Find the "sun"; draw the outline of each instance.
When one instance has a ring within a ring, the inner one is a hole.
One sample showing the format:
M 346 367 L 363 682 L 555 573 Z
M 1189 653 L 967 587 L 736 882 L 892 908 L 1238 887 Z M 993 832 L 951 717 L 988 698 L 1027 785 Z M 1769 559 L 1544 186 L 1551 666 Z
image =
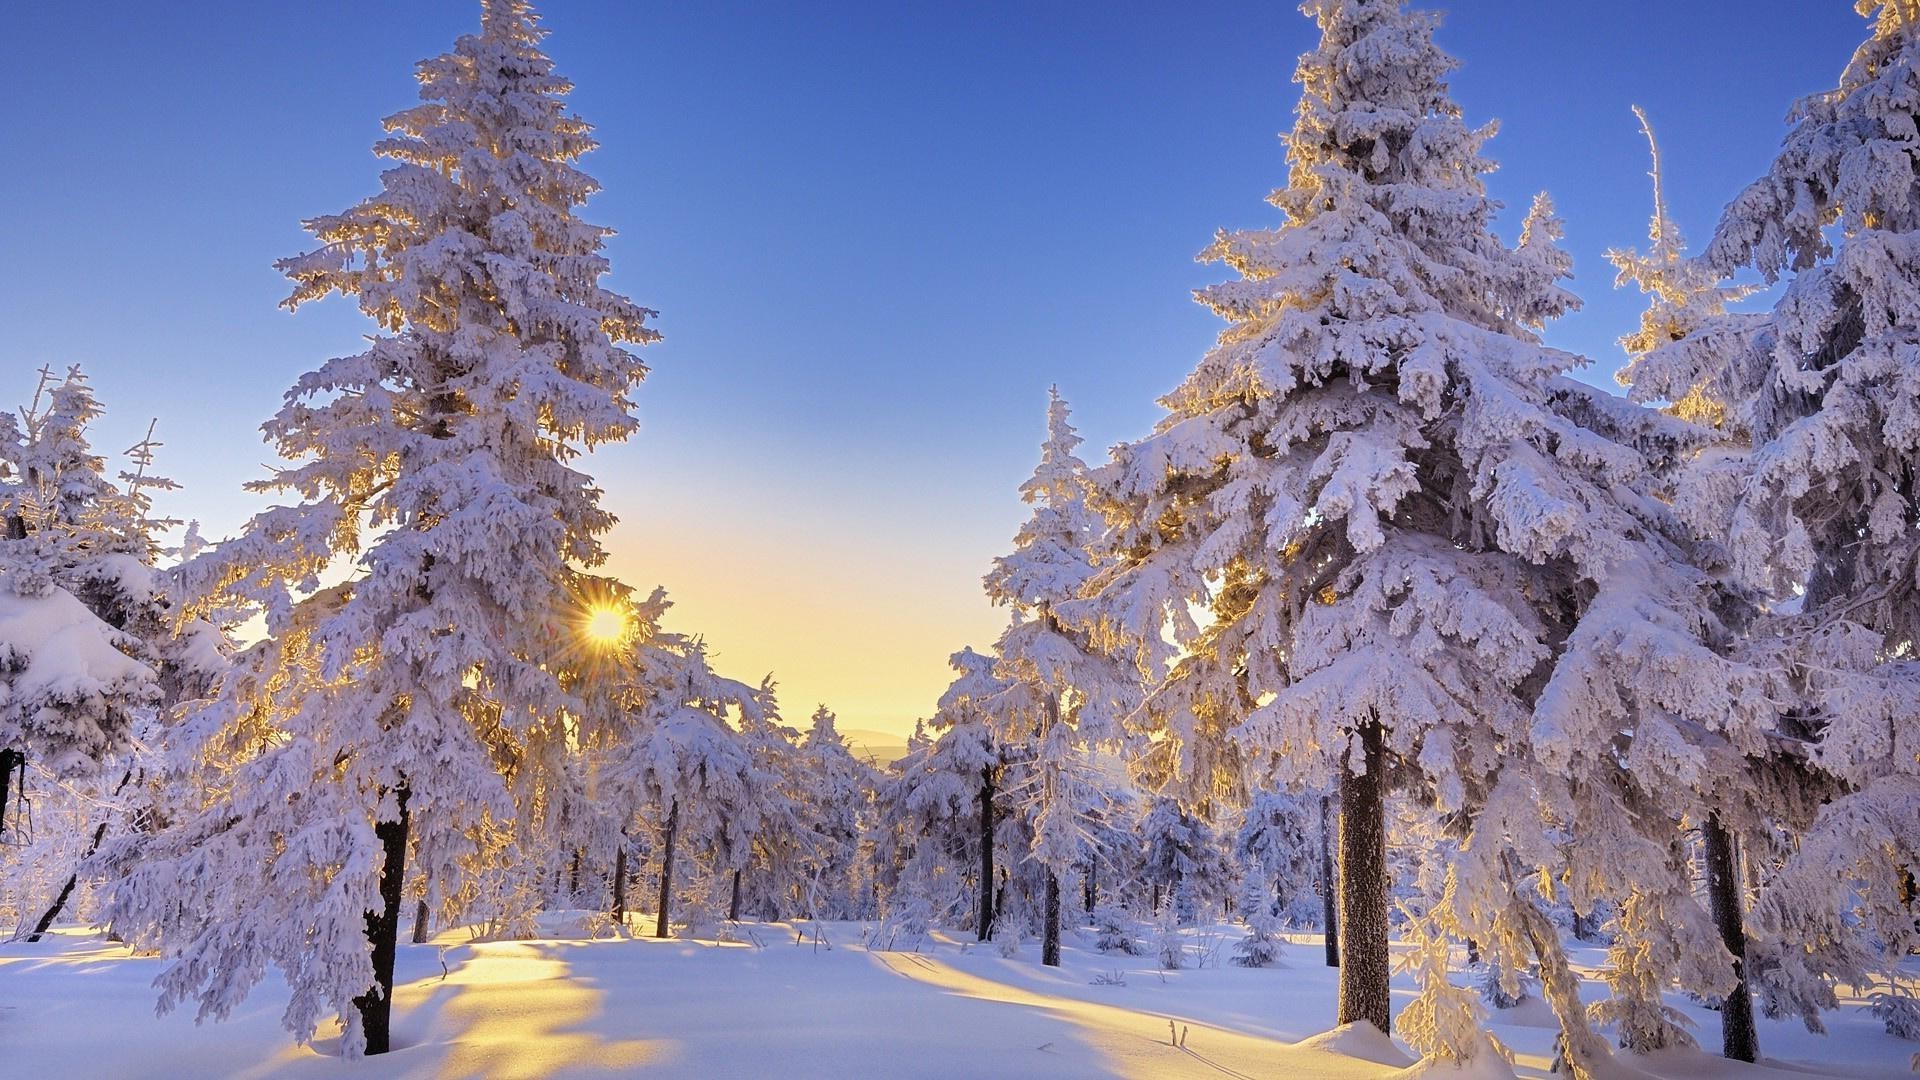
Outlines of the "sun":
M 629 629 L 627 617 L 619 608 L 597 605 L 589 609 L 583 629 L 585 636 L 596 645 L 609 646 L 619 643 L 627 636 Z

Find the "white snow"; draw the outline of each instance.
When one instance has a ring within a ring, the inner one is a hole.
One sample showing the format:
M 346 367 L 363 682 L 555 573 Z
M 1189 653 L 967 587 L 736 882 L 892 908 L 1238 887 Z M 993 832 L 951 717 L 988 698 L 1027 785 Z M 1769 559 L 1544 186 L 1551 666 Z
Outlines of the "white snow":
M 870 952 L 860 944 L 862 924 L 825 923 L 826 947 L 797 942 L 793 925 L 747 923 L 736 928 L 741 942 L 565 939 L 470 943 L 464 930 L 445 932 L 429 945 L 400 945 L 393 1053 L 345 1062 L 328 1028 L 311 1049 L 290 1045 L 278 1020 L 287 992 L 272 978 L 227 1021 L 195 1027 L 185 1013 L 154 1018 L 150 983 L 163 964 L 86 931 L 61 931 L 38 945 L 0 944 L 0 1055 L 10 1076 L 317 1078 L 508 1076 L 772 1077 L 1138 1078 L 1488 1076 L 1496 1073 L 1409 1068 L 1415 1055 L 1373 1031 L 1333 1028 L 1334 971 L 1323 966 L 1318 937 L 1296 937 L 1283 947 L 1283 968 L 1226 967 L 1216 958 L 1234 931 L 1225 926 L 1189 932 L 1190 948 L 1216 957 L 1205 966 L 1164 973 L 1151 958 L 1098 953 L 1068 932 L 1061 969 L 1041 968 L 1031 945 L 1014 958 L 937 933 L 919 952 Z M 1616 1059 L 1619 1077 L 1886 1077 L 1904 1075 L 1914 1045 L 1892 1038 L 1857 1007 L 1831 1014 L 1832 1036 L 1811 1036 L 1798 1024 L 1761 1020 L 1762 1064 L 1745 1066 L 1697 1050 Z M 1516 1053 L 1515 1076 L 1547 1078 L 1556 1024 L 1538 1000 L 1492 1015 L 1489 1031 Z M 1709 1031 L 1715 1017 L 1682 998 L 1669 1000 Z M 1573 949 L 1585 976 L 1603 958 L 1599 948 Z M 1411 979 L 1395 982 L 1396 1009 L 1413 997 Z M 541 921 L 551 931 L 570 922 L 558 912 Z M 1122 978 L 1125 985 L 1094 985 L 1096 976 Z M 1589 997 L 1605 991 L 1589 977 Z
M 43 596 L 24 596 L 0 588 L 0 643 L 28 659 L 24 668 L 12 681 L 13 699 L 23 701 L 46 695 L 68 698 L 97 692 L 101 686 L 154 677 L 149 669 L 114 646 L 116 633 L 63 588 L 55 588 Z

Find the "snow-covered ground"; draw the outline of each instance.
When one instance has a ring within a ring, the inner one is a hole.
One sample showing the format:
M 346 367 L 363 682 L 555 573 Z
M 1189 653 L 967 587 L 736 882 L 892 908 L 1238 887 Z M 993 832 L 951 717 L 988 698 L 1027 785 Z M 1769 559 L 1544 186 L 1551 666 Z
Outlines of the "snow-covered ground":
M 367 1078 L 372 1077 L 909 1077 L 1370 1078 L 1395 1076 L 1413 1060 L 1404 1048 L 1350 1031 L 1332 1033 L 1334 972 L 1323 965 L 1317 937 L 1288 946 L 1285 968 L 1243 969 L 1219 964 L 1162 973 L 1146 958 L 1107 955 L 1070 942 L 1059 970 L 1041 968 L 1033 945 L 1012 960 L 960 938 L 937 934 L 917 951 L 868 951 L 857 924 L 826 924 L 819 943 L 786 924 L 747 924 L 741 942 L 553 939 L 475 944 L 453 931 L 429 945 L 400 947 L 394 1053 L 348 1064 L 325 1038 L 312 1049 L 293 1046 L 278 1025 L 285 994 L 269 982 L 228 1022 L 195 1027 L 190 1013 L 155 1019 L 150 983 L 160 964 L 84 931 L 60 933 L 37 945 L 0 944 L 0 1075 L 19 1077 Z M 1830 1017 L 1831 1035 L 1812 1036 L 1798 1026 L 1761 1021 L 1762 1065 L 1739 1065 L 1699 1051 L 1620 1060 L 1622 1077 L 1907 1077 L 1917 1045 L 1892 1038 L 1851 1005 Z M 1534 1001 L 1495 1016 L 1492 1032 L 1516 1052 L 1518 1076 L 1546 1077 L 1555 1026 L 1543 1003 Z M 1225 931 L 1193 937 L 1194 954 L 1228 955 L 1233 938 Z M 1676 999 L 1697 1022 L 1703 1044 L 1718 1044 L 1713 1014 Z M 1395 985 L 1403 1001 L 1412 994 L 1403 977 Z M 1577 959 L 1598 964 L 1597 949 Z

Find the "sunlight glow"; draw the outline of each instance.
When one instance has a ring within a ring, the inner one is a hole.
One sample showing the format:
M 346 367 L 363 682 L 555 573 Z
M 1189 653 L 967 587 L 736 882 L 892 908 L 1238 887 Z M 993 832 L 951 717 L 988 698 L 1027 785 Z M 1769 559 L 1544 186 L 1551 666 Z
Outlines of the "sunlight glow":
M 589 609 L 583 628 L 584 635 L 593 643 L 604 647 L 616 645 L 626 638 L 630 629 L 627 617 L 622 610 L 611 606 L 596 606 Z

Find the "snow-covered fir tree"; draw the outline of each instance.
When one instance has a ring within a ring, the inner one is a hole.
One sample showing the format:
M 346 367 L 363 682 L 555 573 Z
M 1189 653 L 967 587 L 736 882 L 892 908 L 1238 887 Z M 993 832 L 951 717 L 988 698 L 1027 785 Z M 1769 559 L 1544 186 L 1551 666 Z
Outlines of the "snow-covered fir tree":
M 809 896 L 802 913 L 808 918 L 853 919 L 861 909 L 862 849 L 874 781 L 871 768 L 855 758 L 838 730 L 836 716 L 823 703 L 816 710 L 798 748 L 795 765 L 806 801 L 805 818 L 810 840 L 806 874 Z
M 1207 253 L 1241 275 L 1198 296 L 1231 324 L 1191 376 L 1161 401 L 1169 413 L 1152 436 L 1121 447 L 1100 476 L 1122 559 L 1100 584 L 1101 609 L 1139 643 L 1149 672 L 1187 652 L 1148 707 L 1190 712 L 1198 700 L 1222 712 L 1255 773 L 1309 786 L 1337 783 L 1340 807 L 1341 1019 L 1389 1027 L 1385 794 L 1396 783 L 1421 793 L 1440 815 L 1472 811 L 1501 782 L 1526 795 L 1532 816 L 1507 815 L 1480 843 L 1550 862 L 1545 826 L 1610 813 L 1606 786 L 1624 766 L 1643 770 L 1651 787 L 1687 765 L 1660 757 L 1678 722 L 1726 730 L 1742 710 L 1728 665 L 1704 641 L 1716 627 L 1702 575 L 1689 567 L 1665 508 L 1650 496 L 1648 449 L 1662 438 L 1628 406 L 1564 376 L 1580 359 L 1539 344 L 1539 327 L 1576 303 L 1557 281 L 1569 271 L 1549 202 L 1537 199 L 1514 246 L 1495 236 L 1481 148 L 1492 130 L 1468 128 L 1446 88 L 1453 61 L 1431 43 L 1437 20 L 1390 0 L 1317 0 L 1304 6 L 1322 33 L 1297 70 L 1304 93 L 1289 143 L 1290 181 L 1271 197 L 1287 219 L 1278 229 L 1223 232 Z M 1441 932 L 1487 940 L 1502 919 L 1517 931 L 1538 925 L 1540 896 L 1500 858 L 1449 885 Z M 1563 1024 L 1587 1030 L 1578 996 L 1560 993 Z M 1623 728 L 1637 735 L 1627 761 L 1612 746 Z M 1527 935 L 1528 946 L 1557 951 L 1551 935 Z M 1573 1056 L 1590 1063 L 1595 1046 L 1584 1038 Z
M 815 853 L 809 826 L 808 780 L 799 755 L 800 732 L 782 721 L 774 680 L 769 675 L 757 690 L 754 708 L 742 710 L 738 720 L 741 739 L 750 757 L 754 778 L 742 816 L 752 830 L 747 853 L 728 853 L 726 863 L 734 868 L 727 907 L 729 919 L 737 921 L 750 911 L 771 922 L 802 911 L 810 894 Z
M 0 832 L 5 830 L 10 792 L 16 802 L 23 792 L 9 781 L 33 771 L 59 782 L 99 788 L 80 800 L 101 809 L 114 804 L 128 766 L 121 759 L 136 745 L 135 727 L 153 728 L 173 704 L 198 695 L 224 665 L 224 637 L 210 622 L 176 619 L 160 572 L 161 536 L 179 522 L 152 513 L 152 493 L 178 487 L 154 471 L 154 430 L 124 453 L 132 467 L 109 479 L 106 458 L 92 451 L 87 428 L 105 412 L 77 367 L 58 381 L 44 368 L 32 403 L 0 421 L 0 517 L 7 525 L 0 546 L 0 653 L 0 796 Z M 88 811 L 72 818 L 89 833 L 100 832 Z M 49 825 L 58 818 L 49 805 L 41 816 Z
M 1142 878 L 1151 892 L 1150 910 L 1157 913 L 1171 910 L 1176 925 L 1188 925 L 1225 898 L 1231 888 L 1230 866 L 1218 838 L 1210 824 L 1169 795 L 1153 798 L 1139 826 L 1139 841 L 1142 852 Z
M 1240 909 L 1248 932 L 1234 946 L 1233 963 L 1248 967 L 1270 967 L 1280 963 L 1281 934 L 1286 922 L 1277 910 L 1269 889 L 1257 874 L 1249 874 L 1242 879 Z
M 1317 927 L 1321 914 L 1318 838 L 1320 797 L 1310 793 L 1264 792 L 1256 796 L 1246 810 L 1234 838 L 1234 855 L 1245 880 L 1243 914 L 1251 921 L 1255 913 L 1253 898 L 1260 898 L 1257 907 L 1287 926 Z
M 214 701 L 187 721 L 203 801 L 143 848 L 109 910 L 121 933 L 165 952 L 161 1008 L 197 998 L 202 1019 L 228 1016 L 270 967 L 284 973 L 292 994 L 283 1021 L 304 1042 L 328 1013 L 342 1017 L 348 1053 L 387 1050 L 395 927 L 411 836 L 423 872 L 444 883 L 516 817 L 526 776 L 563 765 L 569 716 L 581 710 L 565 676 L 582 650 L 577 575 L 604 557 L 598 539 L 613 523 L 592 482 L 572 461 L 584 448 L 625 438 L 636 426 L 628 395 L 646 370 L 628 346 L 653 340 L 647 310 L 603 287 L 605 230 L 577 216 L 598 185 L 575 165 L 594 145 L 588 125 L 565 109 L 569 86 L 539 47 L 544 33 L 525 0 L 483 0 L 480 31 L 418 67 L 421 103 L 389 117 L 375 152 L 391 161 L 375 197 L 306 223 L 320 246 L 278 265 L 293 282 L 290 309 L 336 294 L 353 299 L 378 329 L 369 348 L 300 376 L 264 432 L 288 464 L 254 487 L 291 496 L 180 573 L 188 613 L 244 604 L 264 614 L 266 636 L 241 654 Z M 321 575 L 344 557 L 356 560 L 353 578 L 324 588 Z
M 0 422 L 0 504 L 7 527 L 0 548 L 0 654 L 0 734 L 0 834 L 7 835 L 7 858 L 0 859 L 0 913 L 17 921 L 17 934 L 35 942 L 62 917 L 90 917 L 98 875 L 91 859 L 105 837 L 132 824 L 151 823 L 171 800 L 147 775 L 181 703 L 200 696 L 225 665 L 225 637 L 206 620 L 175 620 L 164 582 L 162 535 L 180 523 L 153 513 L 152 493 L 178 488 L 154 470 L 157 420 L 124 455 L 130 466 L 110 480 L 106 458 L 92 451 L 89 428 L 104 412 L 77 366 L 56 382 L 51 368 L 43 368 L 32 402 Z M 31 828 L 27 828 L 28 777 L 34 777 Z
M 1025 745 L 1019 766 L 1011 769 L 1006 797 L 1026 819 L 1032 833 L 1030 856 L 1044 868 L 1042 964 L 1059 966 L 1062 882 L 1090 866 L 1098 856 L 1094 826 L 1110 812 L 1109 780 L 1095 761 L 1094 751 L 1119 739 L 1121 719 L 1134 708 L 1139 696 L 1137 668 L 1093 641 L 1088 630 L 1063 622 L 1056 607 L 1078 599 L 1096 571 L 1101 524 L 1089 508 L 1087 468 L 1074 452 L 1082 441 L 1069 422 L 1069 407 L 1055 387 L 1049 391 L 1046 437 L 1036 471 L 1019 492 L 1034 511 L 1016 535 L 1014 551 L 998 559 L 984 581 L 989 598 L 1014 610 L 1013 620 L 997 644 L 1000 674 L 1009 685 L 990 705 L 996 739 L 1003 746 Z
M 957 676 L 942 696 L 927 733 L 897 767 L 878 798 L 891 827 L 881 843 L 881 861 L 890 867 L 892 903 L 926 901 L 938 915 L 970 923 L 979 941 L 991 940 L 996 901 L 995 842 L 1002 798 L 998 785 L 1002 762 L 983 703 L 1006 690 L 1006 683 L 995 675 L 996 658 L 965 648 L 949 658 Z
M 624 826 L 631 815 L 645 816 L 660 838 L 659 892 L 655 913 L 655 937 L 667 937 L 671 925 L 678 858 L 691 848 L 700 853 L 721 852 L 726 875 L 746 864 L 757 823 L 751 820 L 754 789 L 766 783 L 736 725 L 736 717 L 758 719 L 762 697 L 758 688 L 719 675 L 711 668 L 703 641 L 663 633 L 647 644 L 641 666 L 646 698 L 630 736 L 599 770 L 599 797 L 612 806 Z
M 1746 648 L 1780 677 L 1783 776 L 1810 769 L 1838 789 L 1810 801 L 1781 864 L 1766 875 L 1753 907 L 1750 977 L 1769 1013 L 1798 1015 L 1817 1029 L 1821 1010 L 1836 1007 L 1835 984 L 1856 983 L 1917 944 L 1910 899 L 1920 846 L 1911 823 L 1920 808 L 1920 734 L 1905 720 L 1920 712 L 1920 677 L 1912 659 L 1920 604 L 1913 568 L 1920 552 L 1914 464 L 1920 445 L 1920 290 L 1910 238 L 1920 224 L 1920 187 L 1907 156 L 1915 135 L 1912 103 L 1920 92 L 1920 35 L 1910 3 L 1862 1 L 1858 7 L 1874 24 L 1833 90 L 1802 100 L 1790 114 L 1791 129 L 1770 168 L 1729 204 L 1700 262 L 1716 278 L 1749 269 L 1786 286 L 1769 312 L 1726 315 L 1637 360 L 1628 373 L 1639 400 L 1695 401 L 1710 411 L 1728 448 L 1691 463 L 1676 506 L 1696 528 L 1727 539 L 1735 573 L 1775 601 L 1771 613 L 1751 627 Z
M 1757 839 L 1770 828 L 1768 809 L 1799 800 L 1783 787 L 1784 774 L 1752 763 L 1707 731 L 1687 731 L 1688 754 L 1712 764 L 1698 773 L 1706 785 L 1694 791 L 1667 789 L 1663 817 L 1674 824 L 1664 849 L 1650 841 L 1624 891 L 1616 890 L 1618 913 L 1609 952 L 1608 997 L 1590 1010 L 1596 1022 L 1614 1027 L 1621 1047 L 1640 1053 L 1694 1044 L 1683 1015 L 1664 1002 L 1663 994 L 1672 984 L 1709 999 L 1719 998 L 1726 1054 L 1751 1061 L 1756 1056 L 1750 999 L 1744 974 L 1743 894 L 1728 874 L 1707 873 L 1712 911 L 1722 924 L 1716 931 L 1695 895 L 1680 825 L 1696 821 L 1717 852 L 1730 842 L 1728 828 Z M 1725 320 L 1727 308 L 1753 290 L 1725 283 L 1708 266 L 1685 258 L 1686 245 L 1665 201 L 1659 146 L 1645 113 L 1635 107 L 1652 156 L 1653 205 L 1647 253 L 1615 249 L 1607 254 L 1618 270 L 1616 286 L 1635 284 L 1649 299 L 1638 329 L 1620 340 L 1630 359 L 1618 378 L 1631 388 L 1647 355 Z M 1743 466 L 1744 439 L 1719 404 L 1696 388 L 1662 405 L 1663 412 L 1688 423 L 1672 457 L 1659 463 L 1663 495 L 1687 511 L 1689 486 L 1722 484 Z M 1738 623 L 1749 623 L 1758 600 L 1741 588 L 1725 563 L 1725 551 L 1714 529 L 1699 530 L 1701 563 L 1717 572 L 1727 596 L 1724 605 Z M 1732 953 L 1734 980 L 1722 998 L 1727 952 Z M 1643 808 L 1642 819 L 1656 819 Z
M 152 593 L 150 567 L 127 552 L 147 546 L 148 534 L 126 516 L 126 496 L 107 478 L 105 460 L 91 448 L 85 428 L 103 412 L 77 367 L 56 383 L 50 369 L 43 369 L 31 404 L 0 421 L 0 517 L 6 528 L 0 543 L 0 834 L 7 830 L 10 802 L 19 800 L 29 760 L 63 778 L 96 771 L 103 759 L 127 747 L 136 714 L 159 702 L 158 659 L 127 626 L 138 592 Z

